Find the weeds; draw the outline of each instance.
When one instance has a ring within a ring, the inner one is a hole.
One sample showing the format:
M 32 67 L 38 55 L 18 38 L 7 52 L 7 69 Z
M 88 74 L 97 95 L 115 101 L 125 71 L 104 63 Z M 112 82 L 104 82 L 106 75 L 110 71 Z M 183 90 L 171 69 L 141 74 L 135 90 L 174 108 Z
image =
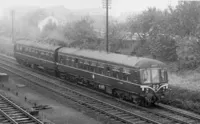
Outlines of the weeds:
M 200 114 L 200 92 L 188 90 L 189 89 L 185 89 L 178 87 L 171 86 L 172 90 L 167 93 L 166 95 L 166 99 L 162 101 L 162 103 L 170 105 L 183 109 L 195 112 L 196 113 Z

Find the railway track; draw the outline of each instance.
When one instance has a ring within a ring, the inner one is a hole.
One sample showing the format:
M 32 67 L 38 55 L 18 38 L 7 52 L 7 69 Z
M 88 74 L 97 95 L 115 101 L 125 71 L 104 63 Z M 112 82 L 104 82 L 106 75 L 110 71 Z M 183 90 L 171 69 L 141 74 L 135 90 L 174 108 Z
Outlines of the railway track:
M 145 124 L 161 124 L 157 122 L 148 118 L 143 117 L 134 113 L 130 112 L 120 108 L 104 102 L 78 92 L 68 88 L 64 88 L 61 86 L 56 84 L 51 80 L 48 79 L 43 76 L 37 74 L 31 73 L 28 71 L 27 70 L 25 74 L 22 70 L 12 67 L 4 63 L 3 65 L 1 62 L 0 67 L 1 68 L 2 68 L 19 76 L 22 78 L 32 82 L 51 91 L 60 95 L 66 98 L 71 100 L 76 103 L 80 104 L 86 107 L 96 111 L 107 116 L 116 121 L 121 123 L 132 124 L 138 123 Z
M 0 123 L 7 124 L 43 124 L 43 122 L 42 122 L 36 118 L 31 115 L 27 112 L 4 96 L 0 94 Z
M 53 91 L 53 89 L 51 89 L 53 92 L 57 92 L 58 89 L 61 91 L 60 93 L 64 96 L 68 95 L 68 98 L 74 101 L 84 105 L 92 109 L 94 109 L 101 113 L 102 113 L 118 121 L 126 123 L 130 123 L 137 122 L 137 121 L 143 123 L 175 123 L 192 124 L 196 124 L 200 123 L 200 119 L 199 117 L 191 116 L 191 115 L 176 111 L 164 108 L 161 109 L 157 108 L 153 109 L 149 109 L 133 105 L 129 103 L 122 101 L 131 108 L 131 111 L 127 111 L 127 109 L 123 109 L 103 102 L 90 97 L 81 96 L 78 100 L 74 100 L 78 97 L 73 94 L 79 95 L 81 94 L 77 94 L 76 91 L 70 91 L 71 94 L 69 96 L 69 89 L 66 90 L 68 90 L 67 93 L 65 88 L 64 90 L 62 85 L 62 88 L 55 84 L 53 84 L 57 89 L 56 91 Z M 137 112 L 134 114 L 135 111 L 141 111 L 140 114 L 142 113 L 142 112 L 150 115 L 150 117 L 148 118 L 154 118 L 154 120 L 150 119 L 146 118 L 141 119 L 141 115 L 140 117 L 139 114 L 136 114 Z M 42 77 L 41 77 L 43 81 L 45 79 L 45 81 L 43 82 L 49 83 L 50 81 Z M 40 78 L 39 74 L 38 76 L 34 75 L 35 77 Z M 16 68 L 14 68 L 19 71 L 16 72 L 19 72 L 20 70 Z M 28 76 L 33 76 L 33 74 L 31 74 Z M 155 120 L 157 120 L 159 121 L 155 121 Z

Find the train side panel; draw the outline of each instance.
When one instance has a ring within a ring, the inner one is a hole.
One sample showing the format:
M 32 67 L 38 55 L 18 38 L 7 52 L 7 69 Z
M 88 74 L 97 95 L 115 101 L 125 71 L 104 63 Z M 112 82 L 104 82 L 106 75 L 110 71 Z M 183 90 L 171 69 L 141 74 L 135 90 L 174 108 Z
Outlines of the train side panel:
M 139 93 L 141 93 L 142 92 L 139 84 L 133 83 L 129 81 L 125 81 L 117 79 L 104 75 L 93 72 L 88 71 L 80 68 L 78 68 L 71 66 L 65 65 L 58 63 L 58 71 L 62 73 L 66 73 L 66 72 L 74 75 L 83 77 L 88 80 L 93 81 L 96 83 L 101 84 L 102 84 L 109 87 L 113 89 L 117 89 L 124 90 L 126 92 L 131 92 L 131 93 L 139 95 Z
M 37 56 L 29 55 L 23 53 L 17 52 L 15 52 L 15 58 L 26 63 L 30 65 L 32 64 L 36 65 L 49 69 L 55 70 L 55 62 L 50 60 L 46 60 L 42 58 L 38 58 Z
M 56 69 L 56 65 L 55 61 L 56 55 L 55 51 L 61 47 L 54 47 L 46 49 L 45 47 L 43 48 L 38 48 L 28 45 L 20 44 L 16 44 L 14 50 L 14 55 L 18 62 L 32 67 L 36 66 L 45 70 L 51 71 L 55 71 Z

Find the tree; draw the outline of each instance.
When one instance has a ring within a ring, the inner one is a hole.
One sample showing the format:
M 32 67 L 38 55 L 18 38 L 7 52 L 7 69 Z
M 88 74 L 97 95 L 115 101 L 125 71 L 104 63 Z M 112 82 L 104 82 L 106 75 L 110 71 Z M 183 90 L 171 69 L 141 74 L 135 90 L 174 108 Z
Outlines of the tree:
M 140 44 L 133 50 L 137 53 L 135 54 L 141 56 L 145 55 L 145 56 L 149 54 L 153 57 L 164 61 L 174 61 L 177 59 L 176 50 L 176 43 L 171 36 L 171 32 L 170 31 L 172 27 L 170 25 L 169 20 L 172 16 L 171 12 L 173 12 L 173 9 L 169 7 L 169 9 L 167 10 L 162 11 L 155 8 L 149 8 L 141 13 L 142 14 L 137 15 L 136 18 L 129 18 L 128 22 L 130 26 L 130 32 L 138 34 L 140 40 Z
M 175 35 L 179 35 L 185 37 L 183 36 L 192 35 L 196 35 L 199 31 L 198 29 L 200 21 L 200 2 L 198 1 L 180 1 L 176 7 L 175 9 L 171 9 L 171 16 L 169 22 L 172 26 L 172 30 Z
M 92 21 L 89 17 L 86 17 L 82 18 L 82 19 L 75 22 L 70 23 L 66 24 L 64 28 L 63 29 L 65 37 L 67 37 L 67 39 L 73 40 L 75 43 L 72 44 L 80 45 L 78 46 L 84 45 L 85 42 L 95 42 L 97 39 L 97 37 L 94 29 L 92 23 L 93 25 L 93 19 Z M 83 47 L 85 46 L 81 46 Z
M 129 17 L 127 21 L 130 28 L 129 29 L 132 34 L 137 34 L 137 35 L 139 38 L 140 43 L 136 45 L 138 46 L 132 51 L 137 53 L 135 54 L 141 56 L 144 54 L 148 53 L 149 51 L 147 47 L 148 47 L 150 43 L 148 39 L 150 39 L 152 39 L 148 37 L 154 37 L 165 29 L 163 24 L 165 19 L 166 13 L 159 10 L 155 8 L 148 8 L 148 9 L 144 11 L 140 14 L 136 16 L 132 17 Z M 145 51 L 147 52 L 142 52 Z M 148 43 L 147 41 L 148 40 Z M 146 48 L 143 48 L 144 47 Z
M 127 25 L 126 23 L 120 23 L 117 21 L 113 21 L 109 23 L 109 42 L 110 50 L 108 51 L 114 52 L 118 51 L 120 48 L 124 48 L 126 45 L 126 44 L 122 42 L 125 40 L 126 40 L 128 34 Z
M 184 67 L 189 68 L 187 67 L 192 68 L 196 68 L 198 64 L 199 66 L 200 60 L 200 44 L 199 39 L 193 36 L 185 36 L 187 37 L 179 38 L 178 37 L 177 44 L 177 53 L 181 69 L 182 68 L 186 68 Z
M 152 29 L 152 27 L 156 25 L 163 20 L 164 16 L 165 16 L 162 11 L 158 10 L 155 8 L 147 8 L 149 9 L 142 12 L 142 13 L 138 15 L 133 17 L 129 17 L 128 20 L 127 20 L 130 27 L 130 29 L 129 29 L 132 33 L 133 34 L 137 33 L 139 37 L 142 41 L 146 39 L 146 38 L 149 33 L 150 29 Z
M 152 38 L 154 39 L 150 39 L 151 41 L 149 43 L 149 49 L 151 54 L 158 59 L 162 60 L 163 61 L 175 61 L 177 60 L 176 47 L 176 42 L 170 35 L 162 34 L 157 34 L 159 35 L 155 35 L 157 36 Z

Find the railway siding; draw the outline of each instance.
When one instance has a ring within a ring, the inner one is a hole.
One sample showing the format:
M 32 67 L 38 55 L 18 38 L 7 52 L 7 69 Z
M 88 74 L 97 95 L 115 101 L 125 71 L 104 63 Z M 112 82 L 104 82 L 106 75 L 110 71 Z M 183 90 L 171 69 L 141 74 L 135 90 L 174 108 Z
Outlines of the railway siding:
M 14 124 L 20 124 L 24 123 L 29 124 L 42 124 L 44 123 L 27 112 L 4 96 L 0 94 L 0 112 L 1 118 L 3 121 L 4 122 Z

